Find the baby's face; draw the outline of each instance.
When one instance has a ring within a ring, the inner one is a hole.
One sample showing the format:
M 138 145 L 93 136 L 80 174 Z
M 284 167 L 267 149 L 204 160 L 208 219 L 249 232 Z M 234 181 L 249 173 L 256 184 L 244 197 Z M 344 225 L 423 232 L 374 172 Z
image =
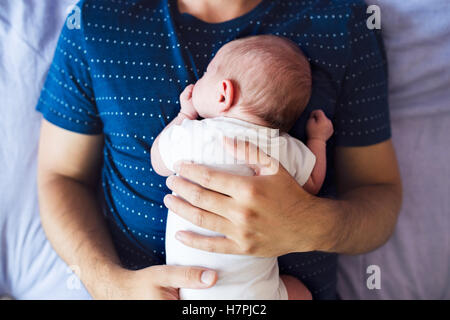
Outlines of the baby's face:
M 209 64 L 206 71 L 200 79 L 195 84 L 192 93 L 192 102 L 199 115 L 203 118 L 210 118 L 220 116 L 220 94 L 219 90 L 222 79 L 219 72 L 220 56 L 220 50 Z

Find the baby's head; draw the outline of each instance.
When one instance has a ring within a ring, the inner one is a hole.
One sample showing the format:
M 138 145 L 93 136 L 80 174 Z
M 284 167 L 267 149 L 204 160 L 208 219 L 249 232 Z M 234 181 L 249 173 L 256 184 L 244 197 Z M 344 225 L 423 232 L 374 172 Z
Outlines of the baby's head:
M 260 35 L 231 41 L 221 48 L 210 63 L 203 77 L 196 82 L 192 94 L 192 102 L 200 116 L 204 118 L 210 118 L 220 116 L 227 116 L 258 123 L 287 132 L 294 124 L 307 105 L 311 94 L 311 73 L 309 63 L 299 48 L 292 42 L 284 38 L 271 35 Z

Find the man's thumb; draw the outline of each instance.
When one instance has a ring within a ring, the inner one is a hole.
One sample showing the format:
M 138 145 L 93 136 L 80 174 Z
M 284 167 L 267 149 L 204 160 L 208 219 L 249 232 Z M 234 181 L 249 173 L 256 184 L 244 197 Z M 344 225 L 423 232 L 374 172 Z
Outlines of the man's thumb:
M 163 287 L 182 288 L 187 288 L 196 289 L 207 288 L 215 284 L 217 280 L 217 274 L 215 271 L 197 267 L 173 266 L 169 266 L 165 265 L 156 270 L 157 274 L 154 275 L 159 285 Z

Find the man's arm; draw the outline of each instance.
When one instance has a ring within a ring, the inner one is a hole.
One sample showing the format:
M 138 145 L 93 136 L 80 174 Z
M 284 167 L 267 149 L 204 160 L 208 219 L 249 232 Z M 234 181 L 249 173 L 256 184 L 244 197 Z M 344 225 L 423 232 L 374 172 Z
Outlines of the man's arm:
M 55 250 L 67 264 L 78 266 L 81 274 L 78 275 L 89 291 L 95 297 L 98 290 L 108 290 L 107 285 L 100 289 L 98 284 L 107 283 L 102 281 L 112 269 L 120 265 L 96 197 L 102 155 L 103 135 L 83 135 L 64 130 L 44 120 L 42 124 L 39 151 L 38 182 L 40 211 L 42 224 L 48 238 Z M 95 288 L 89 284 L 96 284 Z
M 67 264 L 79 267 L 80 272 L 79 277 L 93 298 L 110 299 L 178 299 L 178 287 L 199 289 L 209 287 L 216 282 L 218 276 L 215 272 L 198 267 L 180 266 L 153 266 L 135 271 L 126 270 L 121 266 L 97 200 L 97 188 L 100 169 L 103 135 L 92 136 L 79 134 L 64 130 L 44 120 L 42 124 L 39 153 L 38 183 L 40 208 L 42 224 L 48 238 L 55 250 Z
M 355 254 L 371 251 L 385 243 L 394 230 L 401 203 L 401 185 L 395 153 L 390 140 L 368 147 L 346 148 L 338 148 L 336 156 L 336 167 L 339 190 L 339 199 L 318 198 L 305 191 L 276 160 L 258 151 L 256 147 L 248 143 L 242 144 L 226 143 L 227 149 L 239 159 L 245 161 L 260 157 L 259 174 L 252 177 L 243 177 L 220 171 L 201 165 L 189 163 L 181 163 L 177 170 L 179 176 L 170 176 L 167 181 L 167 186 L 178 196 L 166 195 L 164 202 L 169 209 L 197 226 L 224 234 L 226 237 L 209 237 L 186 231 L 178 231 L 177 236 L 185 245 L 207 251 L 234 254 L 244 254 L 263 257 L 279 256 L 291 252 L 322 251 Z
M 336 176 L 339 198 L 336 214 L 335 242 L 330 251 L 347 254 L 357 254 L 371 251 L 385 243 L 393 232 L 401 206 L 402 198 L 402 191 L 401 180 L 395 153 L 391 140 L 374 145 L 363 147 L 337 147 L 335 155 Z

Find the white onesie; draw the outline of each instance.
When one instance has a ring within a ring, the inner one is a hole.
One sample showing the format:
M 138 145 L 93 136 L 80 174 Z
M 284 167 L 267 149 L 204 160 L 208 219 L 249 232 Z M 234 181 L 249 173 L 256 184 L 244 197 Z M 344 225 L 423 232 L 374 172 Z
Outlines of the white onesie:
M 313 153 L 300 141 L 284 133 L 280 134 L 278 130 L 264 127 L 233 118 L 220 117 L 202 120 L 184 120 L 181 125 L 174 125 L 163 132 L 160 137 L 159 144 L 159 149 L 162 160 L 167 168 L 173 171 L 173 164 L 180 160 L 188 160 L 222 170 L 236 174 L 250 176 L 255 174 L 247 165 L 238 163 L 223 147 L 223 136 L 235 137 L 241 140 L 246 140 L 258 145 L 260 149 L 279 161 L 283 166 L 296 180 L 302 186 L 306 183 L 314 167 L 316 159 Z M 166 264 L 172 265 L 200 266 L 218 271 L 218 281 L 213 287 L 206 289 L 180 289 L 180 299 L 244 299 L 287 299 L 287 291 L 279 276 L 277 258 L 262 258 L 250 256 L 213 253 L 196 249 L 186 246 L 175 238 L 175 233 L 180 230 L 189 230 L 203 235 L 216 236 L 224 236 L 218 233 L 201 228 L 178 216 L 169 210 L 167 219 L 166 236 Z

